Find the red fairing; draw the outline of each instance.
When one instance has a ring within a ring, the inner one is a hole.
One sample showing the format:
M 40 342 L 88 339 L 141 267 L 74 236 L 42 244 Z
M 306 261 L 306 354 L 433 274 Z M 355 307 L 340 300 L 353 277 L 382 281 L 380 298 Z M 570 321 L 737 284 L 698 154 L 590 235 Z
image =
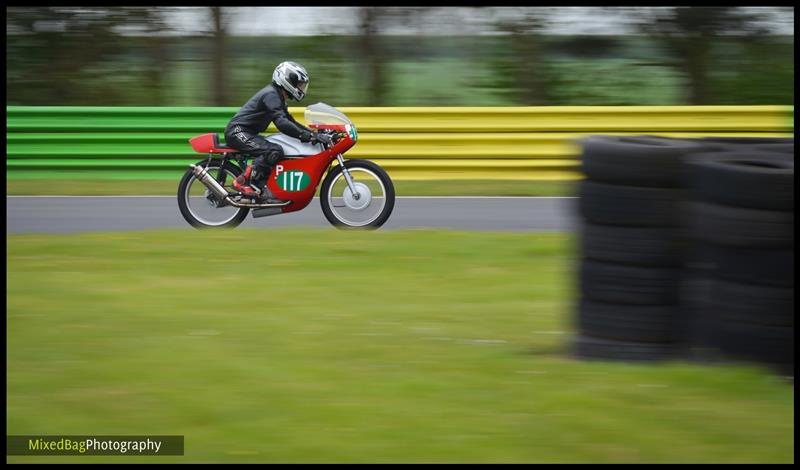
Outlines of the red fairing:
M 236 152 L 236 149 L 224 147 L 218 147 L 218 135 L 215 133 L 207 133 L 189 139 L 189 142 L 194 150 L 199 153 L 221 153 Z
M 348 136 L 343 138 L 332 147 L 318 154 L 298 159 L 291 159 L 281 160 L 273 169 L 267 182 L 268 187 L 277 198 L 293 202 L 281 209 L 284 213 L 297 211 L 303 209 L 312 201 L 317 188 L 324 176 L 326 171 L 338 154 L 343 153 L 355 145 L 355 141 Z M 281 186 L 282 175 L 287 172 L 291 172 L 295 174 L 302 173 L 308 176 L 309 183 L 304 189 L 285 188 Z M 341 131 L 345 130 L 343 125 Z
M 344 153 L 355 145 L 356 141 L 349 136 L 344 125 L 327 125 L 323 126 L 311 126 L 320 129 L 328 129 L 338 131 L 344 135 L 334 146 L 317 154 L 301 158 L 289 158 L 282 160 L 276 164 L 266 184 L 277 198 L 292 202 L 281 209 L 283 213 L 298 211 L 305 207 L 312 201 L 317 188 L 331 164 L 339 155 Z M 237 152 L 232 148 L 218 148 L 218 134 L 210 133 L 197 136 L 189 140 L 192 147 L 198 153 L 216 153 Z

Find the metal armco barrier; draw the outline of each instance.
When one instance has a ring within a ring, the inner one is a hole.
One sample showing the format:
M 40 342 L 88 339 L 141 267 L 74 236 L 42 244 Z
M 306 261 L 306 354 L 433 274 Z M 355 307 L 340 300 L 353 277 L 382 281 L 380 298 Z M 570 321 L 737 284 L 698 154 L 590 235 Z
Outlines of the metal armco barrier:
M 590 134 L 620 135 L 645 134 L 692 138 L 707 136 L 744 137 L 787 137 L 793 133 L 793 106 L 705 106 L 571 107 L 425 107 L 391 108 L 340 107 L 353 120 L 359 131 L 359 142 L 346 156 L 353 158 L 368 158 L 381 165 L 396 179 L 474 179 L 573 180 L 582 178 L 579 158 L 580 150 L 574 140 Z M 7 178 L 45 178 L 57 174 L 121 178 L 179 178 L 189 164 L 205 157 L 193 152 L 188 143 L 189 138 L 201 133 L 218 132 L 221 136 L 225 126 L 239 108 L 135 107 L 31 107 L 7 106 Z M 304 108 L 290 108 L 291 113 L 302 123 Z M 265 133 L 278 132 L 272 125 Z

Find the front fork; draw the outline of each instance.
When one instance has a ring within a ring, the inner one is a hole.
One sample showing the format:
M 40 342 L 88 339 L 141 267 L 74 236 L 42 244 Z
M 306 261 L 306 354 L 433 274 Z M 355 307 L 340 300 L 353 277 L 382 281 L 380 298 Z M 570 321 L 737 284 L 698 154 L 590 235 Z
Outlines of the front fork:
M 341 154 L 337 154 L 337 159 L 339 163 L 342 168 L 343 175 L 354 199 L 357 200 L 360 198 L 360 194 L 356 190 L 352 177 L 349 171 L 345 166 L 343 157 Z

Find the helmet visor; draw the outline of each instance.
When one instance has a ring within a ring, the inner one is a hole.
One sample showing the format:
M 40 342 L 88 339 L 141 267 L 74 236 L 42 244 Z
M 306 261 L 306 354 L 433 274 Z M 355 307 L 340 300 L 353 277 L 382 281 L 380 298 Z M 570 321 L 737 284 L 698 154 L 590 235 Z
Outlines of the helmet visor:
M 307 92 L 309 82 L 307 81 L 299 81 L 297 85 L 297 89 L 301 91 L 304 94 L 308 93 Z

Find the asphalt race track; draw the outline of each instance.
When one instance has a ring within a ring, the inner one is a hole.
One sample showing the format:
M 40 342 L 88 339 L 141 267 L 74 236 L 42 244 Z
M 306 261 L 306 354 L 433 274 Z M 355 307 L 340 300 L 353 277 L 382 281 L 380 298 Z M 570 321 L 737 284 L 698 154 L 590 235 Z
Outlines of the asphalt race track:
M 176 196 L 7 196 L 7 234 L 30 233 L 67 233 L 97 231 L 127 231 L 166 228 L 182 228 L 193 230 L 179 213 Z M 578 221 L 576 209 L 578 199 L 573 198 L 537 197 L 398 197 L 392 215 L 382 229 L 439 228 L 500 231 L 574 231 Z M 249 215 L 240 227 L 268 229 L 282 227 L 331 227 L 322 214 L 319 202 L 316 198 L 308 207 L 298 212 L 254 219 Z

